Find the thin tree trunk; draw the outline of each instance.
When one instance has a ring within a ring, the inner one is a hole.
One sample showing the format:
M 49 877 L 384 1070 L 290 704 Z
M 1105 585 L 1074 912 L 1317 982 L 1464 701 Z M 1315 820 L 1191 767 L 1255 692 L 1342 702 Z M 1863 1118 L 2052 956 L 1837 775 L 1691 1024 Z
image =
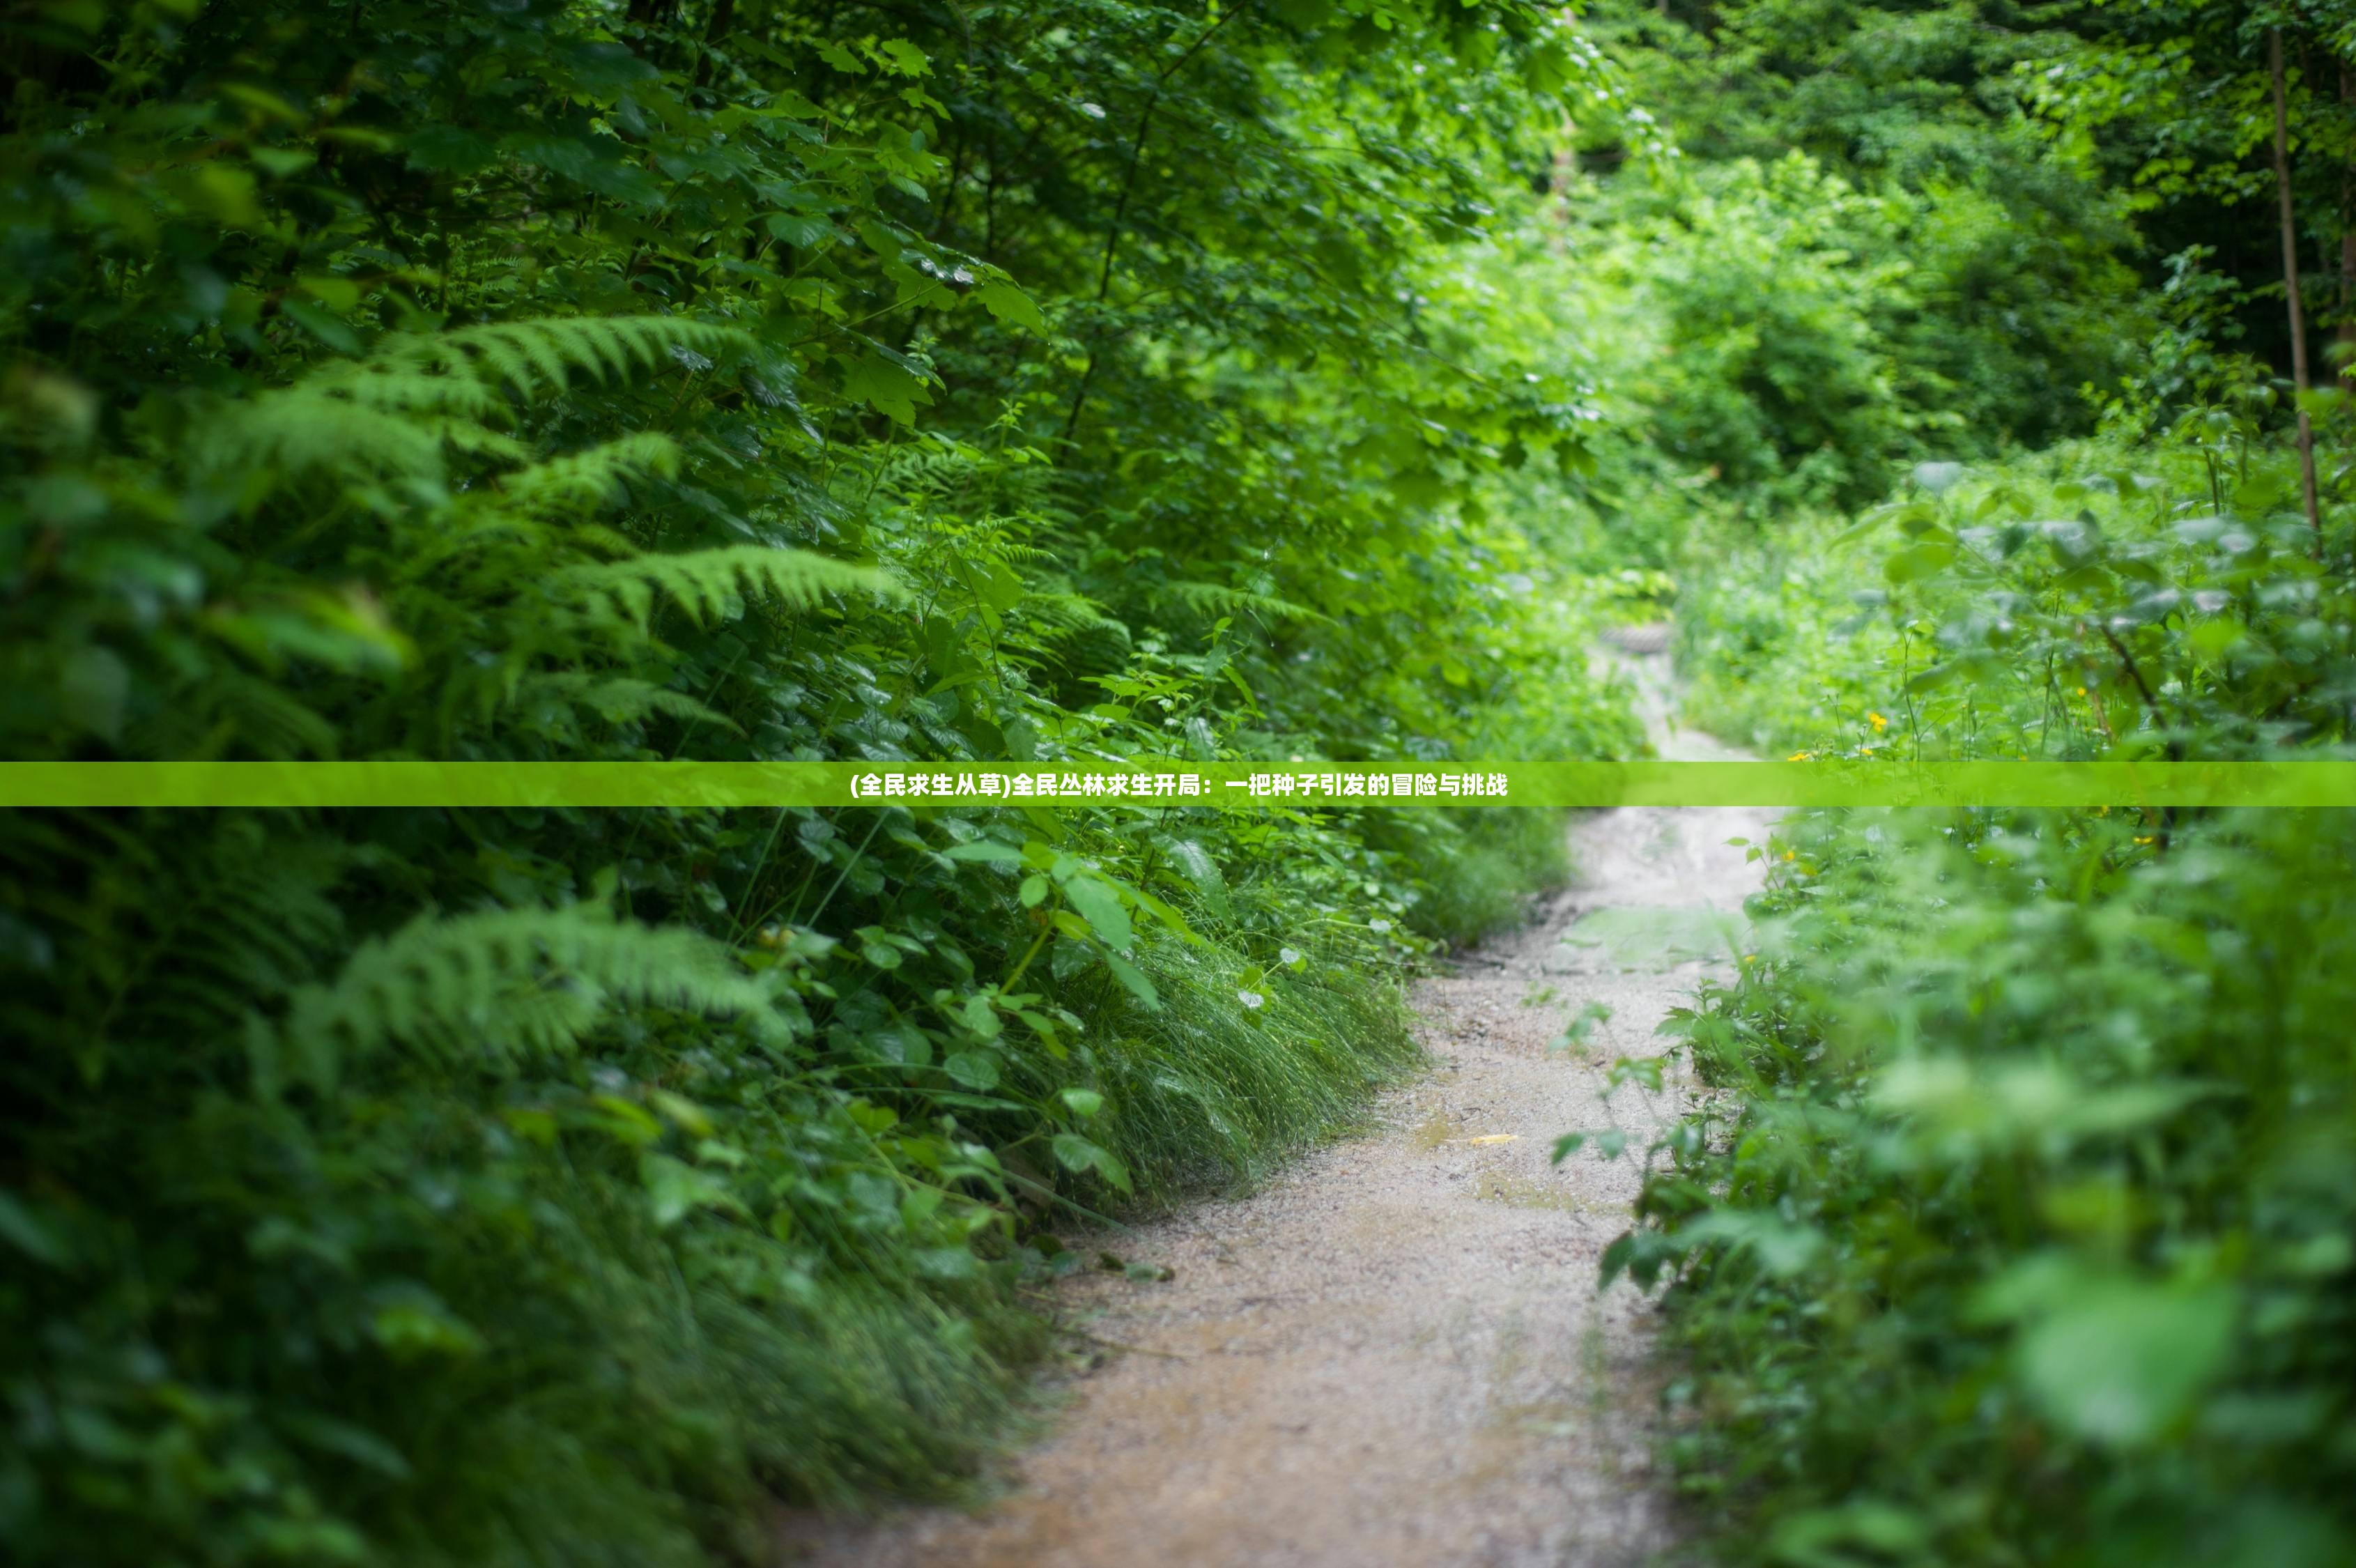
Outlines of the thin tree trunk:
M 2340 244 L 2340 305 L 2341 317 L 2337 334 L 2340 349 L 2338 371 L 2341 379 L 2356 391 L 2356 181 L 2343 166 L 2341 180 L 2341 232 Z M 2343 109 L 2356 113 L 2356 70 L 2342 63 L 2340 71 L 2340 85 Z
M 2280 210 L 2285 274 L 2295 388 L 2301 400 L 2310 388 L 2297 263 L 2295 214 L 2288 161 L 2286 97 L 2280 27 L 2269 29 L 2269 56 L 2275 123 L 2274 151 Z M 2305 510 L 2319 553 L 2321 538 L 2312 426 L 2303 401 L 2296 408 L 2297 440 Z
M 717 0 L 705 31 L 702 49 L 700 53 L 693 74 L 693 84 L 700 89 L 708 87 L 712 80 L 713 69 L 712 51 L 723 42 L 733 28 L 736 0 Z
M 2340 296 L 2343 317 L 2338 328 L 2337 337 L 2340 347 L 2338 372 L 2341 379 L 2356 386 L 2356 217 L 2352 217 L 2340 237 Z

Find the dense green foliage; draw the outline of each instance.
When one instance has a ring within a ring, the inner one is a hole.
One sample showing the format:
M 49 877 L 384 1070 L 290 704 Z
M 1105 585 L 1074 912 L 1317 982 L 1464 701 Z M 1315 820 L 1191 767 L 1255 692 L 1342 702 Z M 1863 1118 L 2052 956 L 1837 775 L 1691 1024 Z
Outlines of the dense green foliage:
M 1526 5 L 859 6 L 756 0 L 301 5 L 151 0 L 11 8 L 1 155 L 0 746 L 9 757 L 925 758 L 1599 754 L 1639 744 L 1580 655 L 1579 594 L 1504 498 L 1541 494 L 1580 457 L 1581 389 L 1516 351 L 1488 276 L 1521 244 L 1509 192 L 1559 93 L 1613 91 L 1577 38 Z M 1562 870 L 1548 820 L 1293 811 L 1244 818 L 1116 802 L 1076 811 L 15 812 L 0 822 L 0 1004 L 9 1041 L 0 1107 L 0 1540 L 27 1563 L 682 1563 L 744 1544 L 764 1493 L 825 1503 L 954 1489 L 1001 1420 L 1040 1329 L 1012 1305 L 1023 1271 L 1056 1267 L 1058 1219 L 1250 1173 L 1328 1128 L 1410 1054 L 1394 982 L 1416 953 L 1512 916 L 1520 888 Z
M 1614 1269 L 1676 1273 L 1686 1426 L 1676 1445 L 1695 1495 L 1733 1518 L 1768 1562 L 2342 1562 L 2356 1541 L 2348 1356 L 2356 1100 L 2344 1038 L 2356 854 L 2345 812 L 1805 812 L 1778 829 L 1751 957 L 1678 1024 L 1704 1079 L 1727 1090 L 1667 1140 Z M 2295 746 L 2344 748 L 2356 676 L 2344 524 L 2318 564 L 2286 452 L 2215 446 L 2085 446 L 1901 503 L 1864 540 L 1794 542 L 1795 563 L 1731 574 L 1690 605 L 1703 714 L 1794 755 L 2007 757 L 2273 756 Z
M 1700 1108 L 1650 1151 L 1638 1225 L 1607 1254 L 1606 1274 L 1669 1284 L 1671 1458 L 1719 1560 L 1786 1563 L 2336 1563 L 2356 1552 L 2356 1368 L 2348 1358 L 2356 1264 L 2356 1084 L 2346 1043 L 2356 856 L 2347 812 L 1979 811 L 1797 812 L 1749 853 L 1767 863 L 1750 953 L 1671 1024 L 1707 1085 Z M 1962 426 L 1833 422 L 1875 403 L 1854 394 L 1796 413 L 1736 380 L 1705 382 L 1794 453 L 1827 436 L 1826 469 L 1879 478 L 1799 491 L 1767 462 L 1737 470 L 1750 493 L 1698 499 L 1682 527 L 1627 506 L 1606 528 L 1655 534 L 1678 565 L 1687 719 L 1778 757 L 2119 758 L 2347 756 L 2356 711 L 2356 567 L 2344 400 L 2315 392 L 2320 515 L 2307 517 L 2290 419 L 2265 34 L 2283 25 L 2299 246 L 2311 257 L 2350 225 L 2339 81 L 2351 55 L 2344 7 L 1729 5 L 1698 35 L 1655 16 L 1627 19 L 1664 79 L 1721 72 L 1680 137 L 1721 163 L 1698 188 L 1765 188 L 1834 178 L 1884 197 L 1881 229 L 1818 199 L 1787 202 L 1802 258 L 1975 221 L 1991 202 L 2009 212 L 2007 295 L 1938 284 L 1957 252 L 1927 246 L 1924 265 L 1806 272 L 1774 246 L 1749 252 L 1794 302 L 1842 299 L 1840 388 L 1878 366 L 1887 411 L 1964 413 Z M 2086 400 L 2052 375 L 2077 343 L 2111 366 Z M 2309 325 L 2334 316 L 2337 279 L 2309 268 Z M 2101 269 L 2129 262 L 2146 281 L 2132 299 Z M 2008 444 L 2088 432 L 2030 454 Z
M 1665 350 L 1647 386 L 1631 381 L 1655 418 L 1628 426 L 1630 440 L 1658 451 L 1681 473 L 1708 472 L 1718 497 L 1762 513 L 1803 502 L 1872 500 L 1912 458 L 1974 456 L 2084 428 L 2083 386 L 2113 382 L 2138 347 L 2126 202 L 2052 146 L 2016 85 L 2016 69 L 2062 49 L 2074 35 L 2050 29 L 2052 8 L 1964 1 L 1941 6 L 1742 0 L 1717 6 L 1611 5 L 1600 8 L 1597 34 L 1627 60 L 1636 95 L 1671 114 L 1684 177 L 1644 191 L 1615 192 L 1600 218 L 1625 233 L 1633 204 L 1648 243 L 1639 272 Z M 1589 162 L 1608 166 L 1622 152 L 1609 123 L 1581 127 Z
M 2336 391 L 2293 398 L 2272 161 L 2275 28 L 2310 360 L 2356 313 L 2356 14 L 2333 2 L 1599 0 L 1577 31 L 1537 0 L 1051 0 L 1020 6 L 781 0 L 57 0 L 0 17 L 0 753 L 8 758 L 1215 758 L 1629 755 L 1642 741 L 1583 648 L 1597 619 L 1676 607 L 1694 720 L 1780 756 L 2244 757 L 2344 750 L 2356 717 L 2351 413 Z M 1077 811 L 14 812 L 0 820 L 0 1542 L 28 1563 L 694 1563 L 755 1552 L 762 1503 L 959 1494 L 1050 1331 L 1018 1307 L 1023 1280 L 1076 1264 L 1055 1228 L 1261 1172 L 1413 1062 L 1397 981 L 1424 952 L 1497 926 L 1566 867 L 1547 814 L 1184 810 L 1108 801 Z M 1753 955 L 1677 1023 L 1714 1094 L 1661 1145 L 1612 1272 L 1671 1284 L 1675 1467 L 1716 1552 L 1776 1563 L 2336 1562 L 2356 1549 L 2349 958 L 2356 846 L 2340 812 L 1798 815 L 1772 843 Z M 2292 445 L 2297 405 L 2321 444 L 2313 521 Z

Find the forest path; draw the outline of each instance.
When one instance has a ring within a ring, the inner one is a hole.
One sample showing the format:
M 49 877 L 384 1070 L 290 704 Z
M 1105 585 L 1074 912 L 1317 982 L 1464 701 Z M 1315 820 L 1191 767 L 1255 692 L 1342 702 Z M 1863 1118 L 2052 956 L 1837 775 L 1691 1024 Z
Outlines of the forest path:
M 1687 1103 L 1678 1070 L 1656 1097 L 1632 1084 L 1604 1101 L 1612 1061 L 1660 1053 L 1655 1027 L 1709 964 L 1727 962 L 1756 873 L 1725 840 L 1761 832 L 1764 811 L 1623 808 L 1582 817 L 1570 829 L 1579 880 L 1530 925 L 1473 950 L 1413 993 L 1433 1069 L 1380 1101 L 1369 1133 L 1311 1153 L 1250 1197 L 1198 1204 L 1103 1243 L 1174 1273 L 1167 1283 L 1089 1273 L 1058 1287 L 1063 1320 L 1116 1351 L 1076 1377 L 1050 1436 L 1018 1457 L 1009 1495 L 977 1513 L 919 1509 L 876 1523 L 800 1524 L 789 1531 L 788 1561 L 847 1568 L 1254 1568 L 1637 1563 L 1672 1541 L 1671 1511 L 1648 1463 L 1655 1394 L 1647 1351 L 1649 1305 L 1624 1285 L 1598 1299 L 1600 1251 L 1626 1227 L 1638 1177 L 1633 1160 L 1548 1159 L 1561 1133 L 1621 1125 L 1637 1150 Z M 1664 757 L 1725 760 L 1742 754 L 1668 725 L 1675 701 L 1664 656 L 1614 653 L 1636 682 L 1648 725 Z M 1577 1047 L 1548 1049 L 1590 1001 L 1612 1011 Z

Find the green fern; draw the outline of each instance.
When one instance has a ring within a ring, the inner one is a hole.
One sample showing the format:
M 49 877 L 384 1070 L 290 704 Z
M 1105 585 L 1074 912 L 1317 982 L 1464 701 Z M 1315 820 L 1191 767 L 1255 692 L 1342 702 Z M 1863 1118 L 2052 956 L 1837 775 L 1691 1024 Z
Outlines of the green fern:
M 445 471 L 445 454 L 451 447 L 495 457 L 521 458 L 525 448 L 478 421 L 424 403 L 422 393 L 407 402 L 379 404 L 351 395 L 352 375 L 341 369 L 256 397 L 223 414 L 198 456 L 203 467 L 225 474 L 261 469 L 297 477 L 318 472 L 440 482 Z
M 749 601 L 766 597 L 788 608 L 806 607 L 829 592 L 864 593 L 882 597 L 897 596 L 897 589 L 884 573 L 796 549 L 754 545 L 737 545 L 691 553 L 638 555 L 624 561 L 575 566 L 555 575 L 550 587 L 556 599 L 589 612 L 616 611 L 642 631 L 648 628 L 658 596 L 676 604 L 698 625 L 705 626 L 743 616 Z
M 768 986 L 736 968 L 723 947 L 683 927 L 651 927 L 615 918 L 600 906 L 587 905 L 558 909 L 496 909 L 453 918 L 422 915 L 391 936 L 360 945 L 334 983 L 297 991 L 282 1026 L 252 1025 L 292 1079 L 330 1085 L 343 1069 L 398 1047 L 451 1065 L 506 1068 L 526 1058 L 567 1054 L 615 1005 L 643 1004 L 741 1019 L 765 1036 L 782 1029 Z
M 498 490 L 509 502 L 538 516 L 559 518 L 584 516 L 623 498 L 630 481 L 675 477 L 680 467 L 677 443 L 659 433 L 641 432 L 600 446 L 565 454 L 499 477 Z
M 317 957 L 335 950 L 344 937 L 344 916 L 328 894 L 346 868 L 362 856 L 326 837 L 266 840 L 261 823 L 248 820 L 206 863 L 202 877 L 183 875 L 184 896 L 157 910 L 155 933 L 142 968 L 109 1008 L 128 1038 L 233 1036 L 240 1019 L 255 996 L 279 996 L 313 972 Z M 257 1090 L 268 1094 L 278 1087 L 262 1058 L 251 1058 Z
M 1074 633 L 1099 627 L 1113 620 L 1096 601 L 1079 593 L 1034 585 L 1023 596 L 1022 610 L 1036 624 L 1042 636 Z
M 712 355 L 750 342 L 738 329 L 681 318 L 657 317 L 584 317 L 498 323 L 434 334 L 391 333 L 364 359 L 328 364 L 289 386 L 261 394 L 225 413 L 201 459 L 220 472 L 262 466 L 297 475 L 323 471 L 439 481 L 448 450 L 510 463 L 526 459 L 528 447 L 493 428 L 512 417 L 502 386 L 528 400 L 565 390 L 583 374 L 602 384 L 674 359 L 696 368 L 709 368 Z M 628 437 L 612 460 L 637 459 L 653 466 L 659 435 Z
M 692 725 L 709 725 L 734 735 L 744 733 L 734 721 L 686 693 L 639 678 L 602 677 L 575 670 L 528 673 L 518 682 L 510 703 L 520 708 L 541 703 L 556 703 L 569 709 L 585 710 L 610 725 L 637 724 L 658 714 Z
M 740 329 L 680 317 L 639 316 L 555 317 L 489 324 L 429 335 L 399 335 L 379 349 L 381 359 L 452 377 L 476 376 L 509 385 L 528 399 L 565 390 L 583 372 L 602 384 L 656 366 L 669 357 L 695 369 L 710 368 L 711 356 L 749 346 L 753 339 Z
M 214 832 L 177 843 L 167 852 L 138 841 L 130 815 L 91 811 L 36 820 L 20 813 L 0 843 L 0 886 L 22 899 L 31 888 L 51 889 L 0 915 L 0 939 L 24 930 L 16 915 L 70 911 L 80 931 L 102 940 L 101 960 L 73 976 L 20 974 L 0 1012 L 0 1023 L 27 1061 L 51 1054 L 72 1060 L 84 1084 L 94 1086 L 116 1070 L 153 1074 L 152 1042 L 173 1041 L 188 1067 L 202 1060 L 201 1045 L 232 1033 L 256 996 L 282 996 L 315 974 L 317 959 L 339 949 L 344 917 L 329 895 L 346 871 L 368 854 L 325 834 L 293 830 L 273 813 L 223 813 Z M 124 860 L 107 865 L 111 852 L 127 852 Z
M 1331 624 L 1331 618 L 1317 610 L 1271 594 L 1258 593 L 1210 583 L 1182 581 L 1162 585 L 1153 591 L 1154 599 L 1175 604 L 1204 618 L 1248 614 L 1269 620 Z

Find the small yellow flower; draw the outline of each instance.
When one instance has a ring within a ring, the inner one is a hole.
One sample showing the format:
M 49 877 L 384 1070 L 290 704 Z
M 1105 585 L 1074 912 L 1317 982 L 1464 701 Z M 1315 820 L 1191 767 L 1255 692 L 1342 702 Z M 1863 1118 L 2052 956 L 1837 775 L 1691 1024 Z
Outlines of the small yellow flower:
M 1783 857 L 1785 862 L 1790 862 L 1795 860 L 1795 853 L 1788 850 Z
M 2155 838 L 2151 836 L 2137 836 L 2134 839 L 2134 843 L 2139 845 L 2147 845 L 2155 843 Z
M 2083 686 L 2080 686 L 2075 689 L 2077 694 L 2083 697 L 2088 694 L 2088 689 Z
M 1889 722 L 1885 717 L 1876 713 L 1869 712 L 1865 716 L 1876 732 L 1879 733 L 1887 729 Z
M 1797 752 L 1787 757 L 1787 761 L 1794 762 L 1811 759 L 1812 754 L 1806 751 Z

